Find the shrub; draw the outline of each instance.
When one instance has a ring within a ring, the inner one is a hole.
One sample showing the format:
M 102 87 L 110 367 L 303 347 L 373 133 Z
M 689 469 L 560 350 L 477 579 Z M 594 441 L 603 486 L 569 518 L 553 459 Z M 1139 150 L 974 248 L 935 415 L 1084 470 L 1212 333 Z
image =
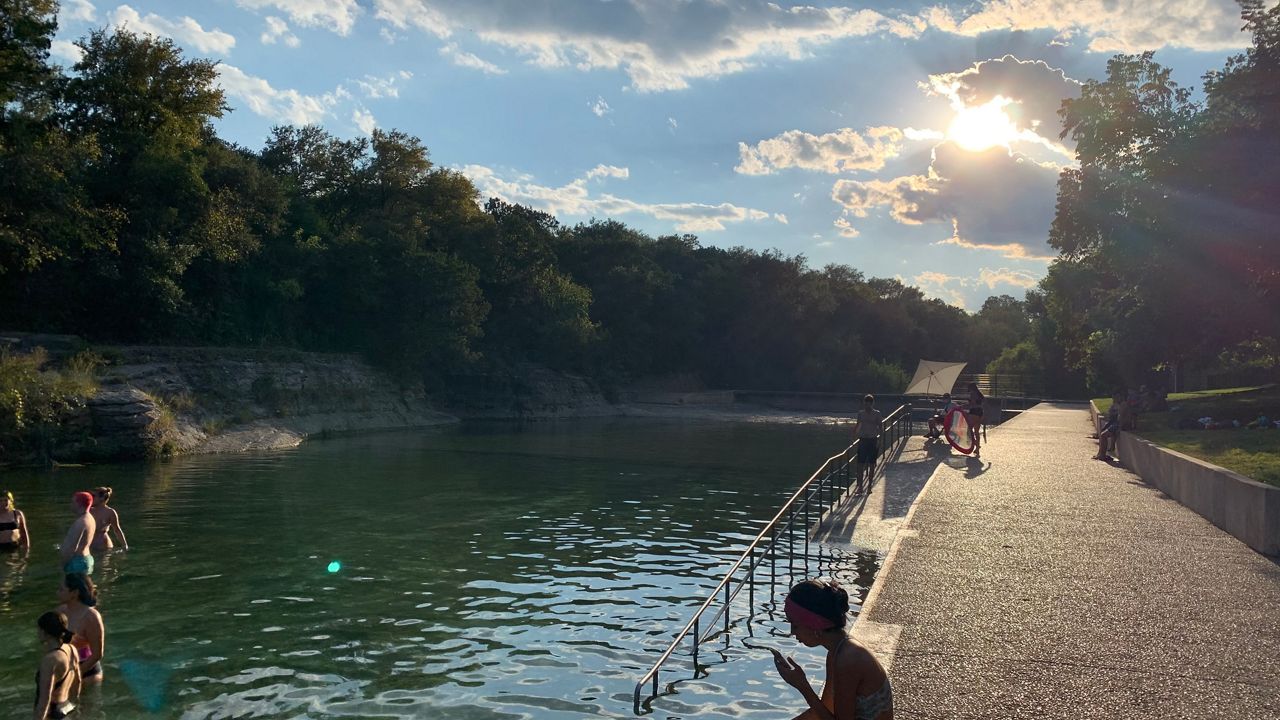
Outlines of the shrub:
M 46 459 L 51 456 L 54 447 L 69 432 L 63 429 L 69 419 L 84 410 L 86 400 L 97 391 L 94 375 L 103 360 L 89 350 L 73 356 L 62 369 L 50 367 L 47 352 L 41 347 L 29 353 L 12 353 L 6 349 L 0 349 L 0 456 L 15 458 L 35 456 Z

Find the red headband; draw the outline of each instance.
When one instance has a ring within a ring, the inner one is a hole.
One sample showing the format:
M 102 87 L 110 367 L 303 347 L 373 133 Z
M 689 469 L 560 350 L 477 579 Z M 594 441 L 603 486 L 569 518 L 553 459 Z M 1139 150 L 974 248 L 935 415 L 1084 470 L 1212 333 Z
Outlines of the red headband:
M 77 492 L 73 494 L 73 500 L 78 504 L 84 507 L 86 510 L 92 507 L 93 503 L 93 497 L 91 493 L 81 491 L 83 492 Z
M 823 631 L 838 626 L 836 622 L 804 607 L 788 596 L 784 604 L 784 612 L 790 622 L 814 630 Z

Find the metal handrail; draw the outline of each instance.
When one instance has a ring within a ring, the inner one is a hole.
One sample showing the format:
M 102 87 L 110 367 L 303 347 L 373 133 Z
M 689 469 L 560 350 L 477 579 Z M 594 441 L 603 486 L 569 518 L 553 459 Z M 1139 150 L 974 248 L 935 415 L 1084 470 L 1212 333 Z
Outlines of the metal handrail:
M 729 608 L 744 584 L 749 588 L 749 616 L 754 615 L 754 572 L 767 554 L 776 559 L 775 547 L 780 530 L 785 530 L 793 543 L 788 556 L 794 556 L 794 537 L 792 530 L 797 515 L 803 510 L 805 522 L 804 552 L 807 559 L 809 542 L 810 501 L 817 495 L 819 521 L 851 491 L 868 492 L 876 479 L 870 476 L 865 483 L 859 477 L 856 486 L 850 481 L 848 466 L 857 453 L 858 442 L 856 438 L 851 445 L 840 453 L 827 459 L 819 469 L 808 478 L 758 534 L 707 597 L 688 622 L 654 664 L 636 683 L 634 697 L 634 714 L 641 715 L 641 694 L 645 686 L 651 683 L 652 689 L 645 702 L 658 697 L 658 677 L 661 669 L 686 637 L 693 638 L 693 660 L 696 673 L 699 644 L 714 632 L 720 618 L 724 619 L 724 632 L 728 633 L 730 625 Z M 885 418 L 881 437 L 886 442 L 877 450 L 876 473 L 882 470 L 878 460 L 900 441 L 911 434 L 911 405 L 905 404 L 898 407 Z M 711 621 L 706 636 L 699 631 L 701 617 L 721 596 L 723 590 L 723 603 Z M 823 485 L 842 471 L 845 485 L 837 495 L 835 481 L 830 482 L 824 509 Z M 732 589 L 734 577 L 744 562 L 748 563 L 746 578 L 738 580 L 737 590 Z M 753 556 L 766 536 L 771 537 L 767 549 L 758 559 Z M 835 464 L 840 466 L 829 470 Z

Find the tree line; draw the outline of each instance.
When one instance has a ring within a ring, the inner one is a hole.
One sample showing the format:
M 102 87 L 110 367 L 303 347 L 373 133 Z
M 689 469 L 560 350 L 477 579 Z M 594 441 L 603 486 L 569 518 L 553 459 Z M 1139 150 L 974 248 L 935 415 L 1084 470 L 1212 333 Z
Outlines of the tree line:
M 1256 369 L 1253 378 L 1280 380 L 1280 158 L 1280 7 L 1267 8 L 1263 0 L 1242 0 L 1243 29 L 1252 36 L 1250 47 L 1204 77 L 1201 95 L 1178 84 L 1152 53 L 1116 56 L 1108 63 L 1106 79 L 1085 82 L 1080 98 L 1064 101 L 1062 137 L 1075 141 L 1079 167 L 1065 169 L 1059 179 L 1057 209 L 1048 240 L 1060 253 L 1038 290 L 1027 297 L 1036 319 L 1030 339 L 1008 352 L 998 365 L 1013 367 L 1060 363 L 1086 373 L 1089 386 L 1098 392 L 1145 383 L 1169 385 L 1169 370 L 1192 367 L 1204 370 Z
M 94 341 L 262 346 L 359 353 L 404 381 L 441 389 L 463 378 L 515 372 L 526 362 L 590 376 L 609 388 L 642 378 L 687 377 L 708 387 L 845 391 L 900 390 L 917 359 L 965 359 L 975 371 L 1031 334 L 1033 321 L 1022 301 L 1006 296 L 990 298 L 978 313 L 967 313 L 893 279 L 868 277 L 845 264 L 811 269 L 802 256 L 704 245 L 692 234 L 652 237 L 611 219 L 568 226 L 535 209 L 481 197 L 466 176 L 433 163 L 422 140 L 400 131 L 375 130 L 371 136 L 344 140 L 317 126 L 275 128 L 259 150 L 219 139 L 212 124 L 230 110 L 211 60 L 187 57 L 172 41 L 116 29 L 94 31 L 78 42 L 84 57 L 68 70 L 49 61 L 57 5 L 53 0 L 0 0 L 6 22 L 0 33 L 0 327 L 80 334 Z

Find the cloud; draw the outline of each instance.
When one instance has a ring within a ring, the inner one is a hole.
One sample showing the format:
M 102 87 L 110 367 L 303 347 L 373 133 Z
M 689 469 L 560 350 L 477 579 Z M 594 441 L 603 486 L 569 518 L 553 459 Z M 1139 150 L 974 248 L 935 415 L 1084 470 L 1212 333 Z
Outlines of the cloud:
M 948 98 L 956 108 L 981 106 L 1001 97 L 1013 100 L 1003 108 L 1017 128 L 1033 130 L 1046 137 L 1056 137 L 1059 124 L 1057 112 L 1063 99 L 1080 97 L 1081 82 L 1068 77 L 1063 70 L 1052 67 L 1042 61 L 1022 61 L 1010 54 L 1001 58 L 981 61 L 962 71 L 929 75 L 928 81 L 919 84 L 926 93 Z
M 918 18 L 894 19 L 873 10 L 848 8 L 784 7 L 767 0 L 667 0 L 596 2 L 561 0 L 373 0 L 377 17 L 401 29 L 411 26 L 446 40 L 458 31 L 474 32 L 481 40 L 516 51 L 533 64 L 545 67 L 574 67 L 580 70 L 621 70 L 627 74 L 633 88 L 642 92 L 686 89 L 691 79 L 738 73 L 769 57 L 805 58 L 815 49 L 845 38 L 885 33 L 914 37 L 925 27 Z
M 360 131 L 367 136 L 372 134 L 377 125 L 376 120 L 370 111 L 362 107 L 356 107 L 353 111 L 351 120 Z
M 853 227 L 847 218 L 842 216 L 837 218 L 833 224 L 837 231 L 842 237 L 851 238 L 855 238 L 860 236 L 860 231 Z
M 976 36 L 992 30 L 1049 30 L 1058 32 L 1060 38 L 1078 34 L 1089 39 L 1087 50 L 1100 53 L 1133 53 L 1173 46 L 1202 51 L 1225 51 L 1248 45 L 1249 37 L 1241 32 L 1240 6 L 1231 0 L 993 0 L 985 3 L 964 4 L 959 11 L 937 5 L 919 15 L 926 24 L 945 32 L 967 36 Z
M 587 173 L 585 178 L 589 180 L 594 178 L 607 177 L 625 179 L 629 177 L 629 168 L 600 164 Z
M 679 125 L 676 119 L 672 117 L 668 117 L 667 122 L 669 131 L 673 134 L 677 131 Z
M 778 222 L 782 224 L 789 224 L 789 219 L 785 214 L 781 213 L 774 213 L 773 218 Z
M 539 185 L 530 176 L 518 176 L 513 179 L 504 178 L 489 167 L 468 164 L 460 169 L 477 187 L 483 197 L 498 197 L 508 202 L 518 203 L 559 216 L 612 217 L 629 214 L 645 215 L 658 220 L 673 222 L 675 230 L 683 232 L 723 231 L 728 223 L 765 220 L 771 217 L 769 212 L 723 203 L 713 205 L 698 203 L 643 203 L 609 194 L 593 196 L 588 187 L 588 180 L 602 176 L 625 177 L 625 169 L 600 164 L 582 177 L 558 187 Z
M 935 271 L 924 271 L 914 277 L 912 282 L 926 295 L 941 299 L 949 304 L 965 308 L 965 299 L 961 289 L 969 284 L 964 278 Z
M 1041 260 L 1053 257 L 1047 245 L 1048 230 L 1054 215 L 1057 172 L 1034 162 L 1020 154 L 997 147 L 978 153 L 964 151 L 949 141 L 936 146 L 927 174 L 903 176 L 887 180 L 838 180 L 832 188 L 832 198 L 854 217 L 866 217 L 874 210 L 887 207 L 891 217 L 901 224 L 949 223 L 953 230 L 952 237 L 942 242 L 970 249 L 996 251 L 1009 258 Z
M 410 71 L 401 70 L 381 78 L 371 75 L 365 75 L 363 79 L 355 80 L 355 84 L 359 87 L 366 97 L 372 99 L 399 98 L 399 89 L 398 85 L 401 81 L 410 79 L 414 76 Z
M 739 142 L 740 161 L 734 172 L 749 175 L 771 174 L 777 170 L 792 167 L 835 174 L 860 170 L 878 170 L 884 166 L 886 160 L 899 154 L 904 136 L 898 128 L 881 126 L 869 128 L 862 134 L 848 127 L 822 135 L 815 135 L 798 130 L 790 130 L 752 146 Z
M 71 0 L 62 3 L 61 11 L 59 14 L 59 20 L 61 24 L 67 21 L 74 21 L 87 22 L 91 23 L 96 21 L 96 7 L 88 0 Z
M 71 41 L 56 39 L 51 42 L 50 52 L 53 57 L 65 61 L 69 66 L 78 63 L 82 58 L 85 52 Z
M 440 55 L 447 58 L 455 65 L 462 67 L 479 70 L 487 74 L 503 75 L 507 71 L 490 62 L 486 61 L 472 53 L 460 50 L 456 43 L 448 43 L 439 49 Z
M 234 65 L 219 64 L 219 82 L 229 97 L 240 100 L 252 112 L 277 122 L 295 125 L 316 124 L 331 114 L 331 110 L 340 100 L 349 98 L 349 93 L 340 86 L 333 92 L 318 96 L 306 95 L 292 89 L 282 90 L 272 87 L 265 79 L 248 75 Z
M 256 10 L 267 8 L 275 8 L 288 15 L 295 24 L 302 26 L 329 29 L 343 36 L 349 34 L 360 11 L 357 0 L 235 0 L 240 7 Z
M 127 5 L 121 5 L 110 15 L 109 22 L 113 26 L 124 27 L 135 33 L 142 33 L 171 38 L 183 45 L 193 47 L 203 53 L 228 53 L 236 43 L 234 36 L 215 28 L 207 31 L 195 20 L 185 16 L 177 20 L 171 20 L 152 13 L 143 17 L 135 10 Z
M 283 20 L 274 16 L 269 16 L 265 18 L 267 29 L 260 37 L 260 41 L 264 44 L 273 44 L 279 41 L 291 48 L 300 46 L 300 39 L 290 31 L 287 23 Z
M 1026 289 L 1033 287 L 1039 282 L 1039 278 L 1027 271 L 1004 268 L 992 269 L 984 267 L 980 269 L 979 282 L 990 289 L 994 289 L 998 285 L 1004 284 Z
M 613 111 L 612 109 L 602 96 L 598 96 L 595 100 L 588 103 L 588 106 L 595 115 L 602 118 L 607 114 Z

